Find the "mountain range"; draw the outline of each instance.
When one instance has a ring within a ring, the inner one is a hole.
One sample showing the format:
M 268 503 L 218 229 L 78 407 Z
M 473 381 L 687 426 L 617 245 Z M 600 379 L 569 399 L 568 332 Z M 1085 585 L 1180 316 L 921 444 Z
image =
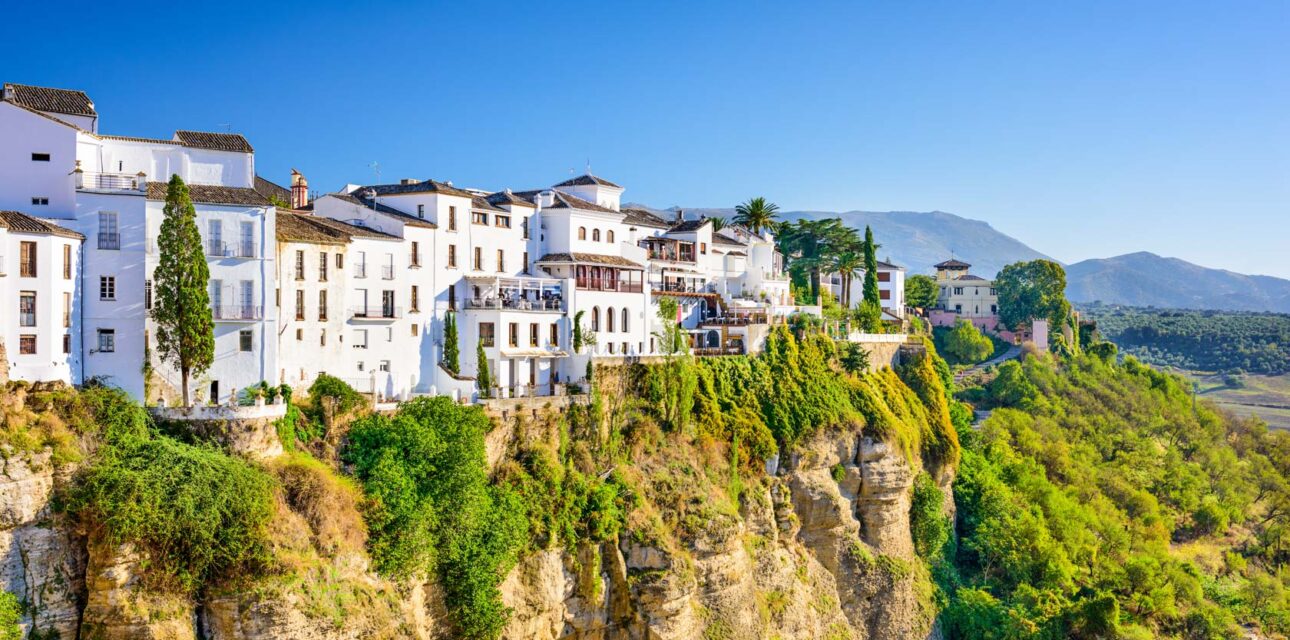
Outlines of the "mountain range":
M 1074 302 L 1099 302 L 1131 306 L 1276 312 L 1290 313 L 1290 280 L 1268 276 L 1243 274 L 1200 266 L 1177 258 L 1164 257 L 1147 252 L 1137 252 L 1109 258 L 1084 260 L 1067 266 L 1067 296 Z M 879 257 L 907 268 L 908 274 L 932 273 L 934 264 L 952 257 L 972 264 L 972 273 L 990 279 L 1005 265 L 1018 261 L 1052 258 L 984 222 L 941 211 L 923 212 L 892 211 L 888 212 L 850 211 L 841 213 L 818 211 L 781 211 L 779 217 L 783 220 L 838 218 L 858 230 L 870 225 L 880 246 Z M 734 218 L 733 208 L 686 208 L 685 215 Z M 651 209 L 664 217 L 675 216 L 678 206 L 665 210 Z

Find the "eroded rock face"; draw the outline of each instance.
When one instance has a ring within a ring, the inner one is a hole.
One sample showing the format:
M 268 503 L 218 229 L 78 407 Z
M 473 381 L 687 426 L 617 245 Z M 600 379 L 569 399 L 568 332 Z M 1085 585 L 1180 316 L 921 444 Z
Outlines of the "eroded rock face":
M 82 619 L 80 637 L 107 640 L 196 640 L 194 605 L 187 597 L 152 592 L 143 586 L 141 562 L 145 559 L 130 545 L 115 546 L 100 542 L 90 542 L 85 579 L 88 595 Z

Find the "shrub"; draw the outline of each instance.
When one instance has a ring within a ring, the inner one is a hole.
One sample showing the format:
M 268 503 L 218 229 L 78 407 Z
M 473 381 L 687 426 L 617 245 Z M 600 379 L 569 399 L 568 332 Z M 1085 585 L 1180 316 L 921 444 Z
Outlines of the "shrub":
M 0 640 L 22 640 L 23 632 L 20 626 L 23 615 L 23 605 L 13 593 L 6 591 L 0 591 Z
M 910 529 L 915 549 L 919 556 L 926 559 L 937 557 L 950 537 L 950 519 L 943 513 L 944 495 L 929 474 L 923 472 L 916 477 L 912 491 L 910 510 Z
M 323 399 L 328 398 L 332 399 L 336 402 L 335 407 L 336 415 L 344 415 L 357 409 L 366 403 L 364 396 L 342 380 L 324 373 L 317 377 L 309 389 L 310 402 L 316 418 L 321 419 L 323 408 Z
M 938 351 L 943 352 L 954 364 L 974 364 L 986 360 L 994 352 L 994 343 L 990 338 L 982 334 L 973 323 L 965 319 L 958 319 L 950 329 L 939 329 L 934 332 L 938 338 Z

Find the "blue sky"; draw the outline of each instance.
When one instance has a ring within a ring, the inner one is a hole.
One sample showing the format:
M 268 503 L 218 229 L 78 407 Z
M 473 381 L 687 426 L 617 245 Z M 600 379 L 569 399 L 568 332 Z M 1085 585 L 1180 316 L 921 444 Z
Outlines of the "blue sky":
M 92 5 L 15 3 L 0 48 L 1 80 L 83 89 L 96 101 L 105 133 L 166 137 L 176 128 L 240 131 L 256 146 L 259 173 L 282 183 L 295 166 L 321 191 L 375 179 L 374 161 L 384 181 L 429 177 L 482 188 L 532 188 L 551 184 L 586 167 L 629 188 L 625 198 L 658 206 L 727 206 L 760 194 L 791 210 L 941 210 L 978 218 L 1066 262 L 1144 250 L 1243 272 L 1290 275 L 1290 2 L 1243 2 L 523 3 L 349 3 L 321 2 Z

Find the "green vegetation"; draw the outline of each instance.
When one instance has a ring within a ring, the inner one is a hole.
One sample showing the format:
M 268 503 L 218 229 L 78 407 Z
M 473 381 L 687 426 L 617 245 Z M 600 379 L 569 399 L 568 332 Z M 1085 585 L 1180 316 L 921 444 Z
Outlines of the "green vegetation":
M 995 341 L 980 332 L 978 328 L 970 321 L 959 318 L 952 327 L 937 327 L 933 331 L 938 351 L 944 354 L 951 364 L 975 364 L 990 358 L 996 349 Z
M 0 640 L 22 640 L 23 633 L 20 624 L 23 614 L 23 607 L 17 596 L 7 591 L 0 591 Z
M 875 242 L 871 228 L 866 226 L 862 245 L 865 275 L 863 285 L 863 302 L 881 307 L 876 253 L 879 246 Z
M 755 234 L 760 234 L 763 229 L 772 228 L 775 224 L 775 220 L 778 210 L 778 206 L 768 201 L 763 197 L 756 197 L 736 206 L 736 214 L 733 221 L 745 227 Z
M 370 502 L 366 515 L 370 536 L 369 550 L 378 571 L 400 577 L 437 577 L 445 592 L 445 602 L 463 638 L 496 638 L 506 623 L 508 612 L 501 602 L 497 587 L 516 561 L 527 537 L 526 508 L 506 485 L 490 484 L 484 456 L 484 436 L 491 424 L 479 408 L 460 406 L 447 397 L 418 398 L 401 405 L 394 417 L 371 414 L 354 422 L 343 457 L 363 486 Z
M 168 186 L 163 219 L 158 237 L 159 261 L 153 275 L 153 304 L 151 315 L 156 324 L 155 338 L 160 358 L 178 368 L 181 376 L 181 395 L 184 406 L 190 403 L 189 386 L 190 377 L 199 375 L 210 366 L 214 358 L 214 327 L 209 291 L 209 268 L 188 187 L 178 175 L 172 175 Z
M 1178 310 L 1089 305 L 1080 308 L 1086 318 L 1094 320 L 1101 335 L 1113 342 L 1124 352 L 1151 364 L 1200 371 L 1268 374 L 1275 375 L 1290 373 L 1290 315 L 1246 312 Z
M 342 415 L 350 413 L 365 405 L 366 401 L 363 395 L 339 378 L 324 373 L 319 375 L 311 385 L 308 391 L 313 418 L 322 421 L 326 407 L 330 405 L 335 415 Z
M 455 313 L 450 312 L 444 315 L 444 338 L 443 365 L 445 369 L 455 375 L 460 374 L 459 338 L 456 317 Z
M 1032 261 L 1009 264 L 1000 271 L 994 282 L 997 293 L 1000 320 L 1006 326 L 1015 330 L 1027 325 L 1034 319 L 1048 319 L 1051 331 L 1058 332 L 1070 314 L 1070 306 L 1065 297 L 1066 278 L 1063 266 L 1049 260 L 1038 259 Z
M 917 274 L 907 278 L 905 284 L 905 295 L 906 303 L 911 306 L 925 309 L 934 307 L 939 299 L 939 288 L 932 276 Z
M 1256 624 L 1272 634 L 1290 633 L 1290 598 L 1286 598 L 1290 550 L 1290 434 L 1271 432 L 1259 421 L 1236 419 L 1192 402 L 1189 382 L 1145 367 L 1130 357 L 1121 365 L 1102 355 L 1076 355 L 1060 361 L 1047 357 L 1007 363 L 981 395 L 997 409 L 966 442 L 955 488 L 959 542 L 943 545 L 944 560 L 932 564 L 945 604 L 943 620 L 949 638 L 1093 638 L 1116 637 L 1243 638 L 1236 623 Z
M 494 383 L 490 370 L 489 364 L 482 339 L 477 342 L 476 359 L 476 382 L 480 397 L 485 398 L 490 397 Z

